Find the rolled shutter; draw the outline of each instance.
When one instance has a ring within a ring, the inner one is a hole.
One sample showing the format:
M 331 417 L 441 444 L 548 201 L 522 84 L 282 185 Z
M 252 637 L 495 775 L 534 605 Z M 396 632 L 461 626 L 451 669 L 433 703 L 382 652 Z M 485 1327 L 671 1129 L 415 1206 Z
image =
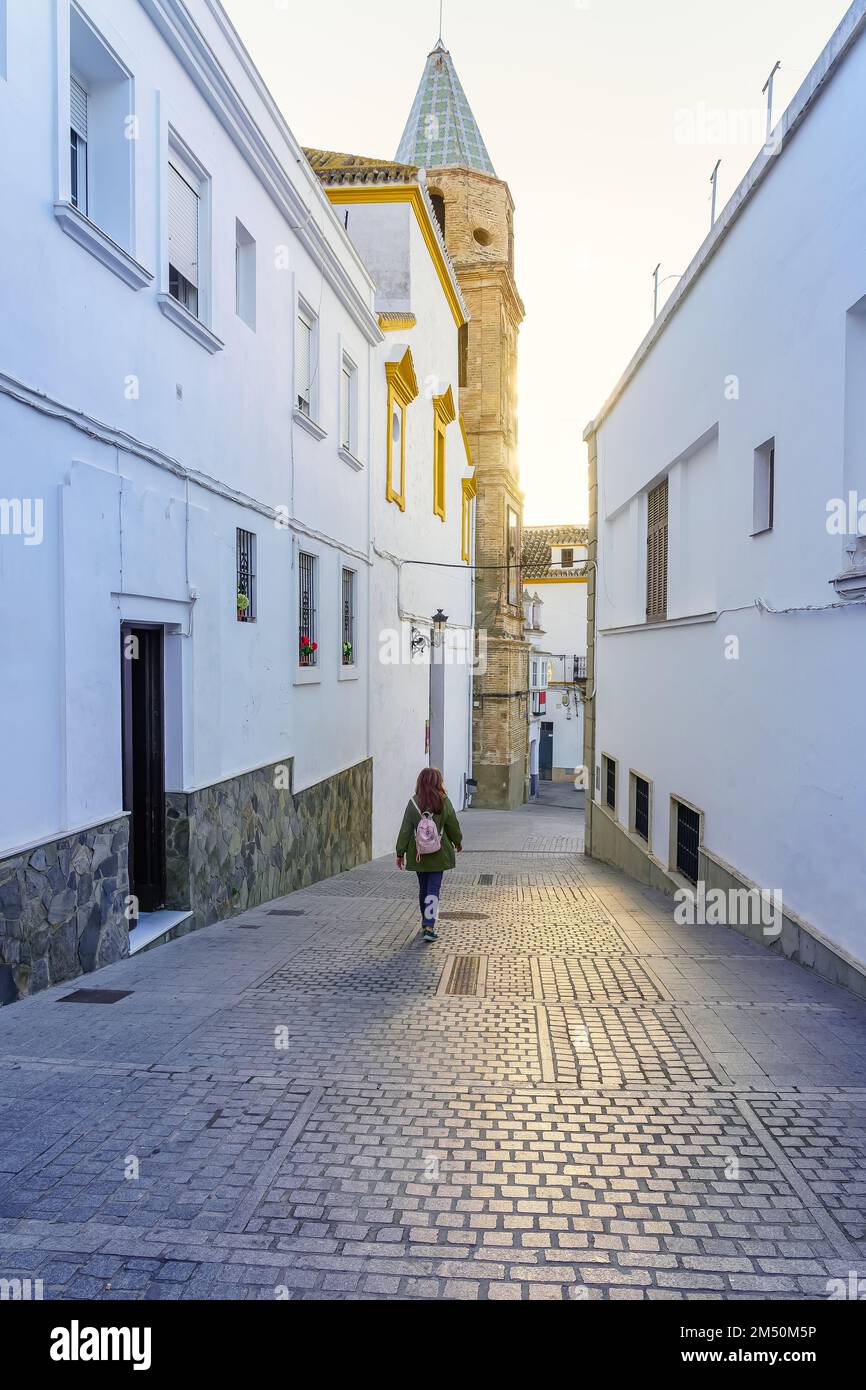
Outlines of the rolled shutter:
M 351 449 L 351 374 L 344 364 L 342 371 L 341 418 L 341 442 L 347 449 Z
M 303 316 L 299 316 L 297 323 L 296 370 L 297 393 L 298 399 L 310 406 L 311 345 L 312 333 L 311 325 Z
M 85 88 L 75 76 L 71 74 L 70 85 L 70 125 L 72 130 L 82 139 L 86 141 L 88 134 L 88 94 Z
M 199 197 L 197 192 L 173 165 L 169 163 L 168 194 L 168 222 L 169 262 L 182 276 L 198 289 L 199 234 Z

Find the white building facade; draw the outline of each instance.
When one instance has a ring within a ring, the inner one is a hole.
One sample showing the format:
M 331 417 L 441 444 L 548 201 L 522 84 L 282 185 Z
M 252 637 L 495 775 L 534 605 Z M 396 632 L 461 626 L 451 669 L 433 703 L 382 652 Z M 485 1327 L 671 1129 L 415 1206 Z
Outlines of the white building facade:
M 385 340 L 376 351 L 373 369 L 373 423 L 371 625 L 371 750 L 373 758 L 373 853 L 391 850 L 419 771 L 427 765 L 439 766 L 456 809 L 465 805 L 471 769 L 472 684 L 475 667 L 473 620 L 474 466 L 457 404 L 460 378 L 459 337 L 468 313 L 420 171 L 413 167 L 318 151 L 307 151 L 333 205 L 377 285 L 376 307 Z
M 586 686 L 586 605 L 588 530 L 580 526 L 523 527 L 523 567 L 525 634 L 532 647 L 529 656 L 529 793 L 534 798 L 540 781 L 566 781 L 582 785 L 584 731 L 583 708 Z
M 216 0 L 43 0 L 0 7 L 5 60 L 0 85 L 4 197 L 0 211 L 4 282 L 0 340 L 0 720 L 5 733 L 0 814 L 0 998 L 8 1000 L 115 959 L 163 934 L 205 924 L 368 858 L 372 850 L 371 615 L 373 455 L 381 443 L 383 333 L 377 320 L 374 281 Z
M 866 178 L 860 145 L 866 118 L 866 5 L 857 0 L 727 207 L 603 410 L 588 429 L 592 525 L 589 612 L 591 638 L 586 763 L 595 772 L 587 850 L 662 888 L 778 894 L 785 909 L 773 923 L 731 920 L 739 929 L 863 993 L 866 988 L 866 861 L 862 843 L 866 818 L 866 276 Z

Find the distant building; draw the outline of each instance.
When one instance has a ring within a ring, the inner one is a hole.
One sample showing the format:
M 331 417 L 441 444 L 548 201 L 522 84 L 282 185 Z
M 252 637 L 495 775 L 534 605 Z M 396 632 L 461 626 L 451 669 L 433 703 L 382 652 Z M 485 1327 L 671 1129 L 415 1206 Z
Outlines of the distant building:
M 526 644 L 523 632 L 523 594 L 520 571 L 523 498 L 520 490 L 517 447 L 517 336 L 525 312 L 514 279 L 514 206 L 507 184 L 498 178 L 449 54 L 440 40 L 429 56 L 395 159 L 426 171 L 428 189 L 468 308 L 469 322 L 461 332 L 458 400 L 476 470 L 476 620 L 480 640 L 486 641 L 486 668 L 476 674 L 473 695 L 473 776 L 477 781 L 476 806 L 506 809 L 521 805 L 526 796 L 527 740 Z
M 866 694 L 866 181 L 863 176 L 862 133 L 866 125 L 866 3 L 856 0 L 733 196 L 603 408 L 588 428 L 591 509 L 590 646 L 586 761 L 595 776 L 587 829 L 587 851 L 668 892 L 719 891 L 722 902 L 782 898 L 779 923 L 728 921 L 823 974 L 866 994 Z
M 529 657 L 529 756 L 530 796 L 537 794 L 539 780 L 579 781 L 583 763 L 583 699 L 586 687 L 586 601 L 588 528 L 580 526 L 524 527 L 522 569 L 524 588 L 525 634 L 531 646 Z

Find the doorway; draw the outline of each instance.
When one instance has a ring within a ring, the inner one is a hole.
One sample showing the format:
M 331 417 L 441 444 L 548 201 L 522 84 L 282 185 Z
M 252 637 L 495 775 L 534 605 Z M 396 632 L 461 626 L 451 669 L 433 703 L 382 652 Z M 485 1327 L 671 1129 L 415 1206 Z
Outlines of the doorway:
M 123 623 L 121 633 L 122 746 L 123 804 L 130 817 L 129 866 L 130 892 L 138 901 L 138 909 L 143 912 L 157 911 L 164 906 L 166 888 L 164 707 L 163 692 L 164 653 L 162 628 Z
M 552 781 L 553 769 L 553 721 L 541 722 L 540 729 L 539 772 L 541 781 Z

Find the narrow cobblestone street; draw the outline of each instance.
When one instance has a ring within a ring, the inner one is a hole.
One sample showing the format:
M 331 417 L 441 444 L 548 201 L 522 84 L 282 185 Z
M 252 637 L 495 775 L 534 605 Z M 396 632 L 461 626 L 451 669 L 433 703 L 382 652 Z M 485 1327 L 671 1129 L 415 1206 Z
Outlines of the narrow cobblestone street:
M 509 815 L 478 812 L 465 816 L 466 851 L 446 881 L 439 943 L 425 948 L 417 937 L 414 880 L 385 859 L 98 972 L 77 985 L 129 992 L 112 1004 L 64 1002 L 76 984 L 58 987 L 0 1012 L 0 1275 L 43 1279 L 45 1298 L 827 1298 L 829 1278 L 846 1279 L 866 1258 L 866 1003 L 724 928 L 675 926 L 668 901 L 583 858 L 573 812 L 542 805 Z

